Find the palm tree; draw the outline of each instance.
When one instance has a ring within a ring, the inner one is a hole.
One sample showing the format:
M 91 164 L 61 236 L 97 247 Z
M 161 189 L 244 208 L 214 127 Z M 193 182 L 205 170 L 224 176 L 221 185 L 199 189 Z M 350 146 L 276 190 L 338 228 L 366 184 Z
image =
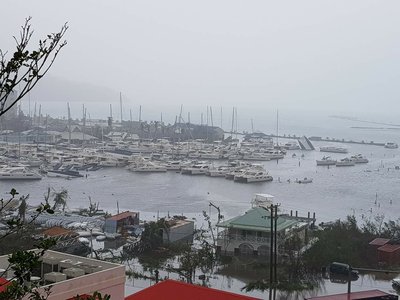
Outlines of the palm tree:
M 62 211 L 64 212 L 68 196 L 68 192 L 64 187 L 60 192 L 56 192 L 55 189 L 52 194 L 53 194 L 54 198 L 53 199 L 54 202 L 53 207 L 53 211 L 61 206 L 62 206 Z

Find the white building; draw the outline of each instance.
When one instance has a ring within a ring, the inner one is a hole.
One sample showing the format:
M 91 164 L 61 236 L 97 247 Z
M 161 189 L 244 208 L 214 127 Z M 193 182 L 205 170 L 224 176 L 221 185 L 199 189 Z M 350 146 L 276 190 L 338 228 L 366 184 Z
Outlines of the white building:
M 97 291 L 103 295 L 108 294 L 114 300 L 120 300 L 124 299 L 125 272 L 125 266 L 117 264 L 86 258 L 48 250 L 42 258 L 42 262 L 39 268 L 32 273 L 31 280 L 40 283 L 40 289 L 43 289 L 51 285 L 51 294 L 47 299 L 52 300 L 69 299 L 79 295 L 90 295 Z M 9 265 L 8 260 L 8 255 L 0 256 L 0 269 L 7 269 Z M 13 271 L 8 271 L 3 277 L 9 279 L 13 279 Z

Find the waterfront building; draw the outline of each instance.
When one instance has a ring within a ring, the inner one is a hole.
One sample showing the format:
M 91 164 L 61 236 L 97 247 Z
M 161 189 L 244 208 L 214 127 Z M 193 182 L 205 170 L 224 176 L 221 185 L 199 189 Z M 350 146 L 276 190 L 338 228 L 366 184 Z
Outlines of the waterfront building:
M 110 217 L 105 220 L 104 231 L 106 233 L 112 234 L 119 233 L 123 230 L 124 230 L 124 227 L 129 226 L 139 225 L 139 212 L 134 212 L 126 211 Z
M 387 266 L 394 265 L 400 265 L 400 240 L 396 239 L 376 238 L 368 244 L 375 249 L 376 253 L 377 261 L 382 264 L 389 265 Z
M 40 267 L 35 270 L 31 277 L 31 281 L 35 280 L 40 283 L 39 291 L 51 286 L 51 293 L 47 300 L 73 299 L 77 295 L 90 295 L 97 291 L 101 293 L 110 295 L 112 300 L 120 300 L 124 299 L 125 280 L 125 266 L 98 260 L 48 250 L 43 257 Z M 8 255 L 0 256 L 0 269 L 7 270 L 9 265 L 8 259 Z M 8 270 L 7 274 L 3 275 L 3 279 L 10 279 L 14 276 L 12 270 Z
M 217 245 L 217 250 L 224 254 L 233 255 L 256 255 L 265 256 L 269 255 L 270 250 L 271 228 L 271 220 L 270 211 L 263 207 L 254 207 L 242 215 L 223 222 L 217 225 L 224 230 L 218 234 Z M 277 219 L 277 241 L 278 253 L 285 240 L 295 234 L 300 237 L 303 241 L 306 239 L 306 230 L 308 226 L 308 222 L 299 218 L 283 215 L 279 215 Z
M 166 243 L 171 243 L 179 241 L 188 240 L 192 239 L 194 230 L 194 221 L 192 221 L 184 219 L 177 219 L 175 218 L 167 221 L 168 227 L 169 228 L 163 229 L 163 242 Z

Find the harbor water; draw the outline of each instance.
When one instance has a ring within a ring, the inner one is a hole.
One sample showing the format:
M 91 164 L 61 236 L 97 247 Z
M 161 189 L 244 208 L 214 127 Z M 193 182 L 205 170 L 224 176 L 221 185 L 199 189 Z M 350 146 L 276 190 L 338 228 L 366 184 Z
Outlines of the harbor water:
M 350 215 L 355 215 L 359 221 L 384 214 L 386 220 L 397 220 L 400 216 L 400 198 L 399 193 L 400 171 L 395 167 L 400 165 L 399 150 L 364 144 L 344 144 L 330 143 L 335 146 L 343 146 L 349 149 L 349 154 L 327 153 L 319 152 L 318 147 L 331 144 L 326 142 L 312 142 L 317 150 L 311 151 L 289 150 L 284 159 L 260 162 L 275 179 L 271 182 L 244 184 L 224 179 L 204 176 L 190 176 L 171 171 L 164 173 L 151 173 L 147 174 L 131 172 L 123 168 L 104 168 L 94 172 L 86 172 L 83 178 L 66 179 L 46 177 L 39 181 L 0 181 L 0 190 L 4 199 L 13 187 L 21 194 L 30 194 L 29 204 L 38 204 L 44 201 L 44 195 L 49 187 L 57 191 L 65 188 L 69 191 L 68 208 L 83 208 L 89 206 L 89 196 L 93 202 L 100 202 L 100 208 L 112 213 L 116 213 L 118 204 L 120 211 L 128 210 L 141 212 L 141 216 L 149 220 L 168 215 L 186 215 L 197 220 L 197 226 L 202 226 L 202 211 L 207 211 L 215 219 L 217 211 L 210 209 L 209 201 L 220 208 L 225 220 L 243 213 L 251 207 L 251 199 L 255 193 L 267 193 L 273 195 L 275 201 L 283 212 L 297 214 L 304 217 L 315 212 L 317 223 L 343 219 Z M 398 143 L 400 131 L 394 130 L 365 130 L 350 128 L 349 124 L 336 121 L 339 125 L 334 132 L 331 124 L 325 128 L 314 126 L 306 126 L 302 128 L 287 126 L 281 132 L 318 136 L 381 142 L 393 141 Z M 335 159 L 339 159 L 360 153 L 369 159 L 369 164 L 359 164 L 352 167 L 316 166 L 316 160 L 328 155 Z M 385 291 L 392 291 L 389 279 L 376 278 L 372 275 L 365 275 L 353 283 L 353 290 L 364 290 L 374 288 L 379 288 Z M 213 287 L 240 293 L 245 280 L 219 276 L 211 280 Z M 327 281 L 318 290 L 311 292 L 319 295 L 346 291 L 347 286 Z M 294 181 L 305 177 L 314 179 L 311 184 L 299 184 Z M 145 287 L 148 283 L 137 281 L 134 289 Z M 254 291 L 251 295 L 264 297 L 262 293 Z M 227 161 L 215 161 L 215 164 L 223 164 Z M 279 143 L 287 142 L 280 138 Z M 298 297 L 291 295 L 292 300 Z M 269 134 L 274 131 L 264 131 Z

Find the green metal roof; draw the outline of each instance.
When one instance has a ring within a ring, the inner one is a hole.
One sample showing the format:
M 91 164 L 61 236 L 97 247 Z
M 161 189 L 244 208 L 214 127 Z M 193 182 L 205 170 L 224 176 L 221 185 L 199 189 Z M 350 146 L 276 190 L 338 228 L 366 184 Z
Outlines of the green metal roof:
M 231 219 L 223 222 L 217 225 L 218 227 L 231 228 L 235 228 L 245 230 L 257 231 L 270 232 L 270 227 L 271 223 L 270 216 L 270 212 L 264 208 L 259 207 L 255 207 L 248 211 L 243 215 Z M 277 228 L 278 232 L 286 229 L 295 225 L 299 223 L 299 221 L 282 216 L 278 216 L 277 223 Z

